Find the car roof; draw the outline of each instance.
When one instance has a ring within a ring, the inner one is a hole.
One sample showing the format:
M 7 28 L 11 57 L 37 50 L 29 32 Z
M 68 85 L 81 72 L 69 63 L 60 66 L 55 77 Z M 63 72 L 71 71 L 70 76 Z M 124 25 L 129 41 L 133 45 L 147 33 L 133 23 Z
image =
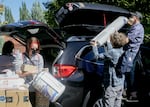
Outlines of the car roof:
M 88 32 L 92 34 L 100 32 L 104 27 L 110 23 L 115 19 L 120 16 L 124 16 L 128 17 L 130 16 L 130 12 L 126 9 L 112 5 L 104 4 L 93 3 L 81 2 L 69 2 L 71 3 L 67 3 L 58 10 L 55 15 L 56 22 L 57 22 L 61 29 L 70 33 L 79 33 L 84 34 L 84 32 Z M 74 31 L 76 32 L 73 32 Z
M 0 27 L 0 31 L 3 32 L 9 32 L 12 33 L 10 32 L 16 30 L 27 27 L 31 26 L 29 27 L 41 26 L 48 27 L 46 24 L 39 21 L 33 20 L 23 20 L 25 21 L 20 21 L 16 22 L 3 25 Z
M 1 35 L 4 34 L 8 35 L 12 37 L 16 37 L 16 36 L 25 43 L 27 38 L 30 36 L 34 36 L 38 38 L 39 39 L 41 44 L 48 44 L 52 43 L 56 44 L 61 45 L 61 41 L 62 39 L 61 35 L 59 35 L 50 27 L 46 24 L 36 20 L 23 20 L 25 21 L 20 21 L 12 23 L 7 24 L 0 26 L 0 33 Z

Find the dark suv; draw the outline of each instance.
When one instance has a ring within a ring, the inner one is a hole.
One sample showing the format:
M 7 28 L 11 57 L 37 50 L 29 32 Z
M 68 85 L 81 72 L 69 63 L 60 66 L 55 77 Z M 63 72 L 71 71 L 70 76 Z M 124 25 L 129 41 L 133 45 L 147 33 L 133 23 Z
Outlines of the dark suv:
M 56 20 L 58 24 L 59 22 L 60 29 L 66 38 L 65 47 L 64 49 L 60 50 L 60 52 L 54 61 L 52 67 L 52 71 L 53 75 L 63 83 L 66 87 L 66 89 L 62 96 L 58 99 L 57 104 L 63 107 L 87 107 L 90 103 L 91 107 L 95 104 L 95 107 L 96 107 L 97 100 L 101 97 L 103 93 L 103 89 L 101 83 L 101 81 L 103 73 L 103 61 L 99 61 L 97 62 L 91 61 L 93 57 L 93 53 L 92 52 L 91 47 L 87 47 L 81 56 L 80 55 L 81 59 L 76 59 L 75 57 L 76 55 L 82 47 L 87 46 L 89 45 L 89 41 L 93 38 L 99 33 L 109 24 L 114 21 L 117 17 L 121 16 L 125 16 L 127 17 L 131 14 L 128 10 L 118 7 L 110 5 L 101 4 L 87 3 L 75 2 L 77 3 L 68 3 L 61 7 L 56 14 Z M 104 51 L 104 50 L 103 46 L 98 50 L 102 52 Z M 125 26 L 120 30 L 125 31 L 126 31 L 126 26 Z M 82 62 L 82 58 L 85 63 L 84 64 L 83 66 Z M 90 93 L 93 93 L 93 96 L 90 96 Z M 88 99 L 91 98 L 91 100 Z M 52 106 L 51 104 L 50 107 Z

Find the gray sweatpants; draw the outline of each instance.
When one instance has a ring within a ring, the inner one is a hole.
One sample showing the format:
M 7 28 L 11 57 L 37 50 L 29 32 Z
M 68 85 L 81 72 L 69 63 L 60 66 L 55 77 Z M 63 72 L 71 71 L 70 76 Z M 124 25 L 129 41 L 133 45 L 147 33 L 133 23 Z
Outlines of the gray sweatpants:
M 122 96 L 123 90 L 123 86 L 119 86 L 115 87 L 110 86 L 108 87 L 107 87 L 105 91 L 104 98 L 102 99 L 102 103 L 103 107 L 121 107 Z

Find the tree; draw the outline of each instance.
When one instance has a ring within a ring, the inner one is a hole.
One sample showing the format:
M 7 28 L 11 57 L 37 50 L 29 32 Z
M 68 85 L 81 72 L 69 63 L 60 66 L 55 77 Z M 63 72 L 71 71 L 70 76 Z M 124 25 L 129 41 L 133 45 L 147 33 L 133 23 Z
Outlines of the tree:
M 60 8 L 60 6 L 57 2 L 56 0 L 52 1 L 54 2 L 48 2 L 44 4 L 45 6 L 45 7 L 49 10 L 45 12 L 45 16 L 44 16 L 47 22 L 47 24 L 48 24 L 52 27 L 58 26 L 57 25 L 54 18 L 55 11 Z
M 1 23 L 1 18 L 5 9 L 3 8 L 5 8 L 3 4 L 0 3 L 0 21 Z
M 150 1 L 148 0 L 73 0 L 70 2 L 79 2 L 77 1 L 84 2 L 100 3 L 107 4 L 109 4 L 117 6 L 122 7 L 129 10 L 130 11 L 140 11 L 144 16 L 144 18 L 143 23 L 147 23 L 145 24 L 149 23 L 150 25 Z M 69 0 L 53 0 L 53 1 L 45 3 L 45 7 L 48 9 L 45 15 L 45 17 L 47 21 L 48 24 L 54 26 L 56 26 L 56 23 L 54 23 L 55 21 L 54 19 L 55 13 L 59 8 L 65 4 L 66 3 L 71 1 Z
M 30 20 L 31 18 L 31 16 L 28 9 L 27 8 L 25 2 L 22 2 L 22 5 L 19 9 L 20 16 L 20 20 Z
M 41 21 L 42 22 L 46 22 L 46 20 L 44 18 L 44 11 L 43 11 L 39 2 L 35 1 L 33 4 L 31 11 L 31 15 L 32 19 Z
M 11 9 L 9 7 L 5 7 L 5 13 L 4 14 L 5 18 L 5 22 L 9 23 L 13 23 L 14 21 L 14 19 L 12 15 Z

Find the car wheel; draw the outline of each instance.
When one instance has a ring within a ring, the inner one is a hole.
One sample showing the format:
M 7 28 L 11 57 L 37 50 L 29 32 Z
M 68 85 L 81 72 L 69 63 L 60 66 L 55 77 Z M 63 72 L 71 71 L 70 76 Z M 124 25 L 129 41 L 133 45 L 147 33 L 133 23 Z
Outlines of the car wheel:
M 90 97 L 90 91 L 89 91 L 86 96 L 83 103 L 82 107 L 87 107 L 88 101 Z
M 93 106 L 94 107 L 102 107 L 102 99 L 98 99 Z
M 84 100 L 83 106 L 82 107 L 102 107 L 102 96 L 99 96 L 99 99 L 97 95 L 97 98 L 93 100 L 93 99 L 92 100 L 90 99 L 90 93 L 92 93 L 89 91 L 87 94 Z M 96 97 L 96 96 L 95 97 Z M 93 98 L 93 97 L 92 98 Z

